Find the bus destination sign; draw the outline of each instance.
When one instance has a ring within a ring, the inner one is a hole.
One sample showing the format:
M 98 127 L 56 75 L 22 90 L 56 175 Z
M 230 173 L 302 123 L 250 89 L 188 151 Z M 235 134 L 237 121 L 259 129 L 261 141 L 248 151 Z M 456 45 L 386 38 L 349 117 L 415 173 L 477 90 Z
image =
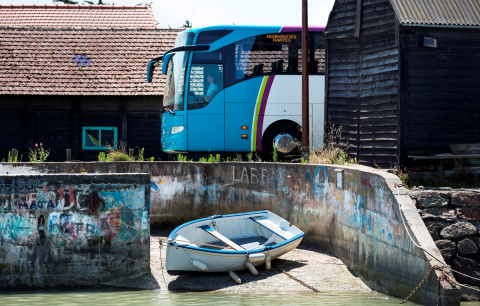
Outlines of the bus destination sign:
M 297 39 L 297 35 L 295 34 L 269 34 L 268 36 L 267 34 L 267 39 L 271 39 L 273 41 L 271 42 L 280 43 L 289 43 L 293 40 Z

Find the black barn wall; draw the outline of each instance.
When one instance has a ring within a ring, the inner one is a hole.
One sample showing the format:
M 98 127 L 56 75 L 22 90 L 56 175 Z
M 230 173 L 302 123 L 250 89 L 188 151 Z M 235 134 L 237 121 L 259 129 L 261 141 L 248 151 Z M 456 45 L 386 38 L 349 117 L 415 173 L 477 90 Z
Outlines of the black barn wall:
M 154 156 L 156 160 L 167 157 L 161 151 L 160 138 L 161 134 L 160 115 L 160 96 L 139 97 L 90 96 L 86 97 L 78 96 L 3 96 L 0 100 L 0 126 L 2 130 L 0 134 L 0 159 L 7 159 L 9 150 L 16 148 L 23 157 L 23 161 L 28 161 L 28 149 L 34 147 L 35 143 L 42 143 L 45 148 L 51 148 L 51 152 L 47 161 L 66 161 L 66 149 L 72 149 L 72 156 L 75 160 L 90 161 L 97 160 L 100 151 L 92 150 L 82 150 L 82 126 L 100 126 L 118 127 L 118 139 L 124 142 L 128 148 L 135 148 L 135 154 L 138 154 L 138 148 L 145 148 L 144 157 L 148 158 Z
M 444 28 L 406 27 L 401 31 L 402 49 L 402 76 L 406 87 L 403 91 L 405 106 L 402 113 L 405 154 L 410 155 L 425 155 L 451 152 L 448 144 L 480 142 L 480 30 L 460 28 Z M 423 37 L 437 38 L 438 48 L 429 48 L 423 47 Z
M 385 0 L 337 0 L 331 13 L 327 29 L 328 49 L 327 110 L 327 121 L 330 126 L 341 127 L 343 144 L 350 147 L 349 153 L 357 157 L 360 163 L 372 165 L 390 166 L 395 164 L 399 155 L 399 55 L 394 12 L 389 2 Z

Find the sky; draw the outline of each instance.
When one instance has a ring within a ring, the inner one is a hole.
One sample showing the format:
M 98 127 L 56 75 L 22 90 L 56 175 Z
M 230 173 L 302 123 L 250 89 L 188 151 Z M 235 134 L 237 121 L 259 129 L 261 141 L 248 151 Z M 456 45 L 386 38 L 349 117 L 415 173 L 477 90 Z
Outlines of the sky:
M 104 0 L 104 3 L 119 5 L 132 5 L 152 3 L 153 13 L 160 27 L 179 27 L 183 26 L 186 20 L 190 21 L 193 27 L 202 27 L 216 25 L 296 25 L 300 26 L 302 23 L 302 0 L 243 0 L 236 2 L 229 0 Z M 308 0 L 308 21 L 309 25 L 325 26 L 328 20 L 329 14 L 333 6 L 334 0 Z M 46 4 L 50 5 L 57 4 L 50 0 L 0 0 L 0 4 L 4 5 L 15 4 Z M 83 0 L 77 0 L 79 4 L 83 4 Z

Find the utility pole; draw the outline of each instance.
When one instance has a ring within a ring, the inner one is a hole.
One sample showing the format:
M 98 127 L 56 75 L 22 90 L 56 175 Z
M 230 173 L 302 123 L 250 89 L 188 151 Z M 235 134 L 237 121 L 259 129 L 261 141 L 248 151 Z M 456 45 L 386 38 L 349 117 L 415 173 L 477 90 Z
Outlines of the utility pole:
M 308 57 L 308 0 L 302 0 L 302 156 L 307 159 L 309 152 L 309 92 Z

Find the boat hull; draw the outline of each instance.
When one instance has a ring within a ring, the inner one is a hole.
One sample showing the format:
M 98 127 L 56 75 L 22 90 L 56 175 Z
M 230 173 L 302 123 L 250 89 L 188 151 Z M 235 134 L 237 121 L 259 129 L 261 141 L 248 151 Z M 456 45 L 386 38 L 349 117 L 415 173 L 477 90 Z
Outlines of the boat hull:
M 168 260 L 166 265 L 167 273 L 171 275 L 177 275 L 193 271 L 202 272 L 223 272 L 243 270 L 246 269 L 246 264 L 249 254 L 261 253 L 265 254 L 265 259 L 268 255 L 272 260 L 296 248 L 300 243 L 304 237 L 298 237 L 297 239 L 276 248 L 265 250 L 257 250 L 248 253 L 231 251 L 232 252 L 213 252 L 209 250 L 198 248 L 186 247 L 175 245 L 167 245 L 167 256 Z M 203 271 L 193 265 L 193 260 L 197 260 L 202 262 L 208 267 L 209 271 Z M 251 262 L 255 267 L 266 263 L 266 259 L 258 262 Z
M 166 269 L 169 274 L 176 275 L 188 272 L 221 272 L 236 271 L 246 269 L 248 261 L 254 266 L 262 265 L 296 248 L 303 239 L 304 233 L 300 230 L 282 218 L 268 211 L 261 211 L 230 215 L 222 215 L 191 221 L 176 228 L 169 236 L 166 251 Z

